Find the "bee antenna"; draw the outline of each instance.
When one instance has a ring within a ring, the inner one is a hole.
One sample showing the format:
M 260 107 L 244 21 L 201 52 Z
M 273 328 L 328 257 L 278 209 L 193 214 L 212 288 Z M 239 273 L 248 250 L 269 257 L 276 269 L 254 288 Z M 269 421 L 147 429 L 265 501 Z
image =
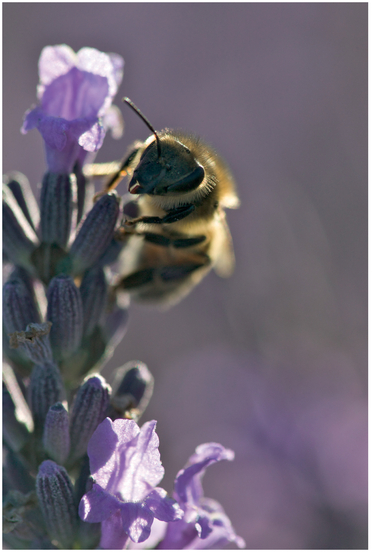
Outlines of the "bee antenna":
M 158 158 L 162 157 L 161 156 L 161 146 L 159 137 L 156 131 L 149 121 L 143 114 L 139 109 L 128 97 L 124 97 L 123 102 L 127 103 L 137 114 L 143 121 L 147 126 L 153 133 L 155 136 L 157 144 Z

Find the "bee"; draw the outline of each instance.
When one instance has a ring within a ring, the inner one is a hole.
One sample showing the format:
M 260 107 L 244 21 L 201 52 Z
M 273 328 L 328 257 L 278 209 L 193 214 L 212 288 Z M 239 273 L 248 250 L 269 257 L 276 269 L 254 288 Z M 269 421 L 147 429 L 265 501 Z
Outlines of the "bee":
M 231 236 L 226 220 L 225 209 L 239 207 L 234 179 L 227 165 L 211 146 L 207 145 L 202 139 L 186 132 L 164 129 L 158 133 L 131 100 L 124 98 L 125 102 L 134 110 L 152 132 L 147 140 L 133 144 L 130 153 L 106 182 L 102 193 L 106 193 L 113 189 L 126 174 L 129 178 L 128 191 L 133 201 L 123 207 L 126 214 L 135 207 L 137 212 L 126 216 L 120 227 L 117 238 L 125 242 L 120 259 L 120 276 L 114 287 L 118 293 L 122 290 L 130 293 L 135 300 L 159 303 L 168 306 L 177 303 L 191 291 L 213 268 L 219 276 L 227 277 L 232 274 L 235 261 Z

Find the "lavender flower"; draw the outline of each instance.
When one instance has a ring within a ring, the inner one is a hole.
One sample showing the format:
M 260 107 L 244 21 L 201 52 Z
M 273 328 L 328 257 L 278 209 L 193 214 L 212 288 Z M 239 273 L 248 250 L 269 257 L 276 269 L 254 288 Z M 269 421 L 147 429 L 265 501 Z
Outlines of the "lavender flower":
M 217 501 L 203 497 L 203 490 L 201 481 L 207 467 L 221 460 L 234 460 L 234 452 L 216 443 L 208 443 L 197 446 L 195 454 L 191 456 L 186 466 L 177 475 L 175 482 L 174 497 L 184 511 L 183 519 L 167 526 L 166 536 L 159 546 L 160 549 L 207 549 L 221 547 L 231 542 L 235 542 L 238 547 L 243 548 L 245 544 L 243 539 L 236 535 L 229 519 L 225 514 L 223 509 Z
M 132 544 L 156 544 L 164 537 L 160 547 L 166 548 L 172 543 L 191 548 L 203 542 L 201 547 L 240 541 L 220 505 L 203 497 L 200 479 L 206 467 L 223 458 L 231 459 L 233 454 L 217 444 L 208 444 L 192 458 L 190 467 L 178 474 L 174 500 L 158 485 L 164 474 L 154 420 L 140 427 L 136 423 L 146 408 L 153 391 L 154 378 L 144 363 L 133 360 L 119 368 L 111 386 L 98 372 L 124 334 L 129 318 L 125 297 L 118 305 L 108 265 L 115 262 L 122 244 L 114 238 L 120 210 L 120 200 L 115 192 L 102 196 L 89 211 L 86 205 L 86 179 L 82 166 L 100 147 L 107 128 L 118 138 L 122 122 L 111 103 L 122 78 L 123 60 L 119 55 L 102 53 L 92 48 L 84 48 L 76 54 L 66 45 L 45 47 L 39 62 L 38 106 L 26 112 L 22 133 L 37 127 L 44 139 L 48 169 L 43 178 L 38 211 L 26 177 L 14 172 L 5 178 L 3 199 L 4 221 L 4 250 L 7 263 L 13 265 L 3 289 L 3 319 L 6 336 L 5 353 L 11 366 L 5 368 L 3 393 L 4 401 L 6 545 L 19 549 L 86 548 L 122 549 Z M 161 524 L 168 526 L 166 535 L 158 533 Z
M 77 162 L 82 165 L 88 152 L 95 152 L 101 147 L 105 134 L 105 127 L 110 126 L 117 135 L 122 122 L 114 115 L 119 113 L 110 109 L 112 100 L 121 81 L 124 62 L 122 58 L 115 54 L 105 54 L 93 48 L 83 48 L 75 54 L 73 50 L 66 45 L 44 47 L 39 60 L 39 84 L 37 94 L 40 105 L 26 112 L 22 132 L 25 133 L 35 127 L 40 131 L 45 142 L 47 162 L 50 173 L 70 174 Z
M 157 486 L 164 474 L 158 449 L 159 441 L 155 431 L 156 421 L 145 423 L 141 429 L 134 421 L 119 419 L 113 422 L 108 417 L 95 431 L 88 446 L 88 452 L 92 477 L 94 482 L 92 490 L 83 496 L 79 506 L 79 514 L 82 519 L 89 522 L 103 522 L 101 544 L 107 544 L 108 534 L 112 545 L 116 542 L 117 548 L 122 547 L 127 540 L 127 535 L 133 542 L 142 542 L 148 538 L 154 518 L 165 521 L 173 521 L 181 518 L 182 512 L 177 503 L 168 497 L 165 491 Z

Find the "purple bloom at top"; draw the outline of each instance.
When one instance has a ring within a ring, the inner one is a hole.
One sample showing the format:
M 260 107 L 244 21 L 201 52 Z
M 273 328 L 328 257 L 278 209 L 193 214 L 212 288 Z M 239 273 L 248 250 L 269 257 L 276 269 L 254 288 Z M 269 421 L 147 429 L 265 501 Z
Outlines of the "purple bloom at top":
M 144 542 L 149 536 L 154 518 L 168 522 L 181 519 L 183 512 L 175 501 L 168 497 L 164 489 L 156 487 L 163 477 L 164 469 L 160 461 L 159 440 L 155 431 L 156 421 L 147 422 L 140 428 L 133 420 L 118 419 L 113 422 L 107 417 L 97 428 L 93 434 L 87 449 L 90 462 L 90 471 L 94 483 L 92 489 L 82 497 L 79 507 L 79 516 L 86 522 L 102 522 L 102 535 L 100 545 L 103 549 L 123 549 L 129 538 L 135 542 Z
M 77 160 L 82 165 L 88 152 L 95 152 L 101 147 L 107 128 L 111 128 L 115 137 L 119 137 L 122 124 L 119 110 L 110 104 L 122 80 L 124 61 L 118 54 L 107 54 L 92 48 L 84 47 L 76 53 L 67 45 L 46 46 L 42 51 L 39 61 L 39 83 L 37 91 L 39 105 L 27 111 L 21 131 L 25 133 L 35 127 L 40 131 L 45 142 L 48 168 L 51 173 L 71 173 Z
M 203 496 L 203 490 L 201 481 L 207 467 L 221 460 L 234 460 L 234 452 L 216 443 L 206 443 L 197 447 L 195 454 L 191 456 L 186 466 L 176 476 L 174 491 L 174 497 L 184 511 L 183 519 L 167 525 L 167 530 L 164 540 L 159 544 L 159 549 L 203 549 L 220 548 L 231 542 L 235 542 L 237 546 L 241 548 L 245 546 L 245 541 L 236 534 L 229 519 L 220 504 L 216 501 Z

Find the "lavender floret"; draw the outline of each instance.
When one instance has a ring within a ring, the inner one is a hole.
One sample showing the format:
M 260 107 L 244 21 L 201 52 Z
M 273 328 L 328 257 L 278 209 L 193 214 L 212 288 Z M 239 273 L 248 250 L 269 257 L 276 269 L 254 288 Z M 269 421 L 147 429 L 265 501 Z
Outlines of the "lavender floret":
M 111 405 L 113 409 L 113 418 L 123 417 L 126 412 L 130 412 L 133 418 L 139 418 L 146 408 L 152 395 L 154 386 L 154 378 L 145 364 L 140 361 L 131 361 L 116 370 L 113 386 L 113 392 L 111 400 Z
M 109 404 L 109 400 L 111 391 L 110 387 L 101 376 L 97 375 L 86 379 L 78 390 L 73 403 L 70 420 L 70 431 L 71 447 L 70 462 L 73 463 L 83 455 L 86 451 L 88 443 L 94 431 L 104 418 Z
M 57 365 L 53 362 L 47 362 L 41 365 L 35 365 L 31 375 L 30 384 L 30 397 L 31 409 L 35 425 L 39 433 L 43 429 L 46 416 L 50 407 L 65 398 L 65 391 L 61 375 Z
M 104 196 L 95 204 L 83 222 L 73 243 L 70 250 L 73 274 L 77 275 L 94 265 L 103 254 L 110 244 L 114 234 L 114 230 L 119 214 L 119 201 L 115 192 Z
M 36 200 L 33 193 L 28 180 L 26 176 L 17 171 L 13 171 L 4 176 L 4 183 L 8 186 L 30 225 L 36 233 L 39 223 L 39 211 Z
M 68 413 L 62 403 L 58 402 L 50 407 L 45 420 L 43 438 L 43 443 L 44 449 L 57 464 L 64 464 L 68 456 L 70 448 L 69 419 Z
M 47 296 L 48 301 L 47 320 L 52 322 L 50 337 L 53 352 L 57 360 L 65 359 L 77 350 L 80 344 L 83 333 L 83 313 L 81 295 L 72 278 L 62 274 L 52 279 L 48 287 Z
M 96 267 L 89 270 L 85 273 L 80 287 L 80 291 L 82 299 L 84 320 L 83 325 L 83 336 L 89 336 L 102 319 L 106 305 L 108 292 L 108 287 L 105 274 L 101 267 Z
M 18 331 L 24 331 L 29 323 L 37 323 L 41 322 L 38 308 L 34 297 L 30 292 L 25 282 L 19 278 L 13 278 L 4 284 L 3 291 L 3 318 L 5 330 L 9 334 Z
M 39 243 L 38 239 L 33 229 L 16 201 L 11 191 L 7 187 L 3 187 L 3 249 L 7 257 L 16 265 L 32 270 L 31 260 L 30 262 L 31 255 Z
M 101 546 L 108 546 L 108 539 L 113 546 L 116 539 L 118 547 L 122 547 L 126 540 L 126 536 L 136 543 L 145 541 L 149 536 L 154 518 L 165 521 L 174 521 L 180 519 L 183 513 L 176 502 L 167 496 L 164 489 L 156 487 L 165 474 L 160 460 L 158 436 L 155 432 L 156 421 L 145 423 L 140 429 L 134 421 L 119 419 L 113 422 L 107 417 L 95 431 L 88 446 L 91 473 L 94 482 L 93 487 L 82 499 L 79 506 L 79 514 L 82 519 L 91 522 L 103 522 Z M 113 528 L 117 531 L 112 535 Z
M 42 188 L 40 202 L 40 208 L 41 212 L 40 217 L 41 233 L 42 241 L 47 244 L 55 244 L 62 247 L 65 247 L 69 239 L 72 221 L 73 203 L 73 188 L 76 184 L 74 175 L 46 172 L 43 178 Z
M 70 479 L 65 469 L 52 461 L 46 460 L 40 466 L 36 481 L 36 488 L 39 502 L 47 529 L 51 539 L 58 541 L 62 548 L 71 549 L 74 542 L 77 525 L 77 514 L 72 484 Z

